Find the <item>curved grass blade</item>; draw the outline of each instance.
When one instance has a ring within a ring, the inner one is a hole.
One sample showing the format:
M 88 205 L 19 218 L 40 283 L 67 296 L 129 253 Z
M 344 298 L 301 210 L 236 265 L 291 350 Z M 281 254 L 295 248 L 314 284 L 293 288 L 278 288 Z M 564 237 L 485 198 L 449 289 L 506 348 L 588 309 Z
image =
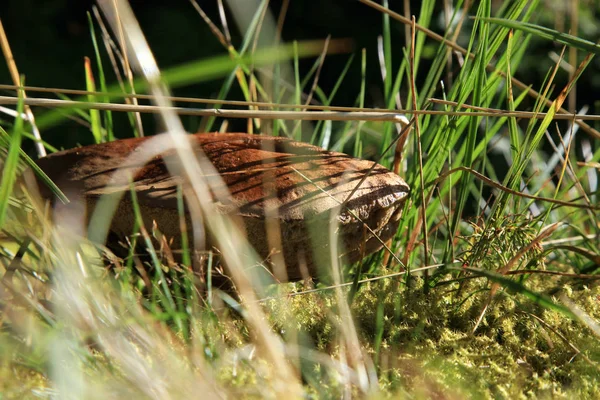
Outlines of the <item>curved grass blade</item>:
M 2 179 L 0 183 L 0 227 L 3 227 L 8 209 L 10 196 L 12 192 L 15 181 L 18 174 L 18 166 L 19 162 L 21 139 L 22 141 L 21 133 L 23 129 L 24 93 L 24 89 L 18 89 L 17 115 L 10 140 L 7 157 L 3 164 L 2 175 Z M 22 83 L 23 85 L 23 78 L 21 78 Z
M 527 288 L 522 284 L 497 273 L 477 268 L 469 267 L 450 267 L 447 269 L 458 271 L 468 271 L 485 277 L 492 281 L 497 283 L 512 292 L 520 294 L 526 297 L 532 301 L 548 309 L 559 313 L 572 319 L 577 320 L 576 315 L 566 306 L 556 303 L 549 297 L 540 293 L 537 293 Z
M 253 64 L 255 67 L 280 62 L 292 58 L 294 54 L 293 44 L 287 44 L 258 50 L 254 54 L 232 59 L 230 54 L 217 56 L 190 62 L 164 70 L 161 76 L 162 80 L 171 88 L 175 88 L 219 78 L 226 75 L 236 68 Z M 37 118 L 37 124 L 40 130 L 56 126 L 74 112 L 70 109 L 63 109 L 58 111 L 54 110 L 46 113 Z M 298 42 L 297 57 L 308 57 L 321 54 L 324 41 L 318 40 Z M 331 40 L 330 45 L 330 52 L 344 52 L 347 47 L 344 40 L 336 41 Z M 138 92 L 146 91 L 147 85 L 143 79 L 137 78 L 134 82 L 134 89 Z M 121 91 L 117 83 L 106 88 L 109 93 Z M 83 96 L 79 101 L 87 101 L 87 96 Z
M 584 51 L 595 54 L 600 54 L 600 45 L 573 35 L 559 32 L 553 29 L 529 23 L 500 18 L 478 18 L 478 19 L 510 28 L 519 30 L 530 33 L 542 38 L 552 40 L 567 46 L 571 46 Z

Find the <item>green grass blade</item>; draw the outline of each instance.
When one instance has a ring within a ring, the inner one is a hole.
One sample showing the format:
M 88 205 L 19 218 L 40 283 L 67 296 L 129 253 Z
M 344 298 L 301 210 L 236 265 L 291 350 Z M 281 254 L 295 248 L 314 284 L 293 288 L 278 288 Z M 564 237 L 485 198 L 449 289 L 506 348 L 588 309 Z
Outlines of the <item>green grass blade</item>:
M 31 158 L 21 149 L 19 149 L 19 157 L 23 160 L 24 164 L 34 172 L 42 182 L 45 185 L 51 190 L 56 197 L 64 203 L 70 202 L 64 194 L 44 172 L 39 167 L 32 158 Z M 8 149 L 10 148 L 12 137 L 0 126 L 0 147 Z M 49 145 L 48 149 L 52 151 L 57 151 Z M 34 139 L 31 134 L 31 139 Z
M 294 56 L 293 43 L 279 46 L 260 49 L 254 54 L 232 59 L 229 55 L 222 55 L 187 63 L 164 70 L 162 76 L 163 81 L 173 88 L 199 83 L 225 76 L 238 67 L 251 65 L 260 66 L 288 60 Z M 40 130 L 46 129 L 56 126 L 74 112 L 73 109 L 66 109 L 59 110 L 52 110 L 35 119 Z M 298 43 L 296 55 L 300 58 L 314 56 L 322 53 L 322 41 L 304 41 Z M 137 93 L 144 93 L 148 84 L 142 79 L 137 79 L 133 82 Z M 120 87 L 116 84 L 108 87 L 108 93 L 119 93 Z M 85 97 L 77 100 L 85 101 Z
M 479 28 L 479 35 L 480 41 L 475 62 L 474 78 L 473 99 L 473 104 L 482 104 L 483 93 L 486 77 L 486 68 L 487 64 L 486 60 L 488 52 L 488 40 L 489 30 L 488 25 L 484 23 Z M 464 208 L 466 204 L 472 179 L 469 175 L 463 175 L 461 184 L 459 188 L 452 226 L 452 232 L 457 232 Z M 475 161 L 474 152 L 476 146 L 478 130 L 481 118 L 474 117 L 469 119 L 469 126 L 465 146 L 465 153 L 464 166 L 472 167 Z M 482 1 L 478 11 L 478 15 L 489 15 L 491 11 L 491 4 L 487 1 Z
M 390 19 L 389 15 L 384 13 L 383 15 L 383 52 L 385 69 L 384 90 L 384 95 L 385 98 L 388 103 L 391 95 L 392 83 L 392 46 L 391 42 Z M 382 6 L 386 8 L 389 8 L 388 0 L 383 0 Z
M 594 54 L 600 54 L 600 45 L 573 35 L 559 32 L 553 29 L 530 23 L 507 19 L 497 18 L 481 18 L 481 20 L 491 23 L 497 24 L 508 28 L 515 29 L 530 33 L 545 39 L 552 40 L 564 45 L 569 46 Z
M 364 109 L 365 99 L 366 75 L 367 54 L 366 49 L 362 48 L 361 73 L 361 83 L 359 97 L 359 107 Z M 354 151 L 353 155 L 356 157 L 362 157 L 361 129 L 364 123 L 363 121 L 357 121 L 357 131 L 355 135 Z
M 3 228 L 7 214 L 10 197 L 12 193 L 14 184 L 18 175 L 18 170 L 21 142 L 22 138 L 21 134 L 23 130 L 24 93 L 23 89 L 18 89 L 17 115 L 10 140 L 7 156 L 3 164 L 2 175 L 2 179 L 0 183 L 0 228 Z M 24 86 L 23 78 L 21 78 L 21 85 Z
M 93 21 L 90 12 L 87 13 L 89 27 L 97 65 L 99 78 L 100 88 L 103 93 L 107 93 L 108 91 L 106 83 L 106 79 L 96 35 Z M 108 110 L 103 113 L 104 117 L 104 127 L 106 130 L 106 141 L 112 141 L 115 139 L 113 129 L 112 112 Z M 109 99 L 106 95 L 101 98 L 104 103 L 109 103 Z
M 182 226 L 181 232 L 182 254 L 182 261 L 184 266 L 191 266 L 191 254 L 189 246 L 189 240 L 187 231 L 187 227 Z M 178 213 L 180 220 L 185 225 L 185 209 L 183 191 L 181 185 L 178 185 L 177 190 L 177 205 Z
M 465 267 L 460 268 L 456 267 L 449 267 L 449 269 L 457 271 L 462 271 L 466 270 L 475 274 L 483 276 L 494 282 L 498 283 L 509 291 L 522 295 L 545 308 L 559 313 L 571 319 L 576 319 L 576 317 L 570 309 L 560 304 L 556 303 L 550 298 L 543 294 L 535 292 L 527 288 L 522 284 L 503 275 L 490 271 L 477 268 Z
M 89 112 L 90 116 L 91 130 L 94 137 L 95 143 L 100 143 L 104 142 L 104 138 L 102 133 L 103 129 L 101 125 L 100 118 L 100 110 L 90 109 Z M 92 69 L 90 59 L 87 57 L 85 57 L 85 66 L 86 88 L 87 92 L 96 92 L 96 88 Z M 88 102 L 93 103 L 97 101 L 96 96 L 92 94 L 88 94 Z

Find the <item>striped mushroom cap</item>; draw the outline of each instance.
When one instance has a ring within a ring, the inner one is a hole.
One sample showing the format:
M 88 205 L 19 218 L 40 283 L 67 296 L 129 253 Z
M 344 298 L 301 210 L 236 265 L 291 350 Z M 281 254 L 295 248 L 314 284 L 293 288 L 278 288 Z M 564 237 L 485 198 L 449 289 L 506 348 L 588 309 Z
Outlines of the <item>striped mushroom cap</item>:
M 289 280 L 302 279 L 302 265 L 311 276 L 317 274 L 317 265 L 325 261 L 319 257 L 329 246 L 329 220 L 331 213 L 336 211 L 345 260 L 352 262 L 381 248 L 383 243 L 397 232 L 402 205 L 408 196 L 409 188 L 403 179 L 378 164 L 285 138 L 237 133 L 189 135 L 189 142 L 198 154 L 205 154 L 222 180 L 208 172 L 204 178 L 217 185 L 207 196 L 219 213 L 233 215 L 242 221 L 248 240 L 265 260 L 274 251 L 282 251 Z M 129 191 L 131 176 L 145 223 L 156 222 L 159 229 L 173 240 L 173 249 L 179 246 L 180 229 L 177 208 L 177 186 L 186 184 L 182 178 L 171 174 L 180 162 L 172 150 L 163 151 L 148 138 L 133 138 L 62 151 L 38 160 L 39 165 L 59 187 L 69 193 L 82 196 L 91 207 L 103 194 Z M 111 230 L 118 235 L 130 235 L 133 225 L 131 197 L 125 193 L 112 220 Z M 267 221 L 277 218 L 280 230 L 281 248 L 270 248 L 266 233 Z M 143 144 L 145 149 L 158 154 L 143 166 L 131 160 Z M 216 241 L 208 235 L 208 246 L 216 245 Z M 219 182 L 224 182 L 228 190 L 219 190 Z M 52 195 L 46 190 L 41 190 L 45 198 Z

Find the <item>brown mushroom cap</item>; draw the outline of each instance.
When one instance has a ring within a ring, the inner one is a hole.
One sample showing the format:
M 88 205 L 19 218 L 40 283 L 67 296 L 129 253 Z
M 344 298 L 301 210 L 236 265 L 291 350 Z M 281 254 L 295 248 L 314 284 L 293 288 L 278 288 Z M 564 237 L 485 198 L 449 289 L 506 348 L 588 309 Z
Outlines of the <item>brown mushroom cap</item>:
M 300 279 L 300 263 L 305 262 L 311 274 L 315 272 L 315 252 L 328 246 L 328 228 L 311 229 L 310 224 L 319 224 L 344 202 L 339 217 L 340 230 L 348 261 L 356 261 L 363 254 L 369 254 L 381 247 L 381 243 L 394 235 L 398 228 L 400 209 L 408 194 L 409 188 L 402 178 L 375 163 L 284 138 L 243 134 L 197 134 L 188 136 L 192 146 L 201 148 L 225 182 L 231 195 L 214 201 L 219 212 L 236 214 L 242 218 L 250 242 L 265 259 L 274 250 L 268 248 L 265 229 L 266 209 L 276 210 L 281 229 L 282 249 L 290 279 Z M 154 220 L 165 235 L 177 239 L 180 233 L 177 215 L 177 186 L 182 183 L 182 178 L 169 174 L 164 159 L 177 162 L 173 150 L 163 152 L 141 168 L 137 165 L 127 165 L 129 158 L 148 138 L 133 138 L 57 152 L 39 160 L 38 164 L 61 189 L 79 193 L 91 204 L 104 194 L 129 191 L 129 182 L 124 173 L 120 179 L 115 180 L 115 171 L 125 169 L 134 171 L 134 186 L 146 223 Z M 133 226 L 130 197 L 126 194 L 120 204 L 110 229 L 121 235 L 130 234 Z M 379 240 L 364 228 L 364 223 L 378 235 Z

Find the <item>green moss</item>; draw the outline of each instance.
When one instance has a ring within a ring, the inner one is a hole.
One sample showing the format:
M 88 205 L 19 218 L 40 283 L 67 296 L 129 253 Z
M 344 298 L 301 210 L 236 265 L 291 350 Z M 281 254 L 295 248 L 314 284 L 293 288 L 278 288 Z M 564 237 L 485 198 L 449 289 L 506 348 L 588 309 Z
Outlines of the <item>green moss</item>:
M 501 288 L 489 304 L 478 328 L 473 330 L 489 298 L 488 281 L 482 277 L 438 285 L 425 294 L 421 277 L 410 279 L 410 287 L 391 279 L 363 284 L 353 299 L 351 309 L 362 349 L 374 363 L 382 396 L 425 398 L 447 395 L 457 398 L 594 398 L 598 397 L 600 349 L 597 338 L 587 326 L 558 312 L 544 308 L 517 293 L 508 293 Z M 279 333 L 288 347 L 299 349 L 300 357 L 292 358 L 295 367 L 303 377 L 307 396 L 312 398 L 339 397 L 345 390 L 339 371 L 317 356 L 317 352 L 332 362 L 342 362 L 348 354 L 342 352 L 339 312 L 335 292 L 327 290 L 289 296 L 304 289 L 299 283 L 278 287 L 279 296 L 263 303 L 264 309 L 275 332 Z M 190 342 L 180 333 L 173 334 L 163 322 L 159 331 L 164 331 L 172 349 L 180 354 L 197 351 L 214 370 L 214 379 L 231 393 L 240 393 L 251 398 L 275 392 L 276 379 L 273 369 L 260 355 L 248 326 L 240 316 L 223 307 L 213 310 L 201 307 L 190 315 Z M 40 350 L 17 344 L 24 337 L 4 334 L 0 387 L 7 396 L 25 396 L 38 390 L 47 391 L 53 386 L 48 379 Z M 565 297 L 593 320 L 600 319 L 600 286 L 566 285 L 558 278 L 533 274 L 524 283 L 529 290 L 553 295 L 556 302 Z M 82 332 L 82 371 L 104 388 L 112 381 L 126 382 L 117 359 L 89 348 Z M 37 353 L 36 363 L 30 362 Z
M 0 397 L 3 399 L 26 399 L 43 397 L 48 396 L 52 393 L 50 380 L 43 373 L 35 369 L 22 365 L 14 361 L 10 363 L 4 362 L 0 363 Z
M 474 398 L 524 398 L 539 397 L 568 398 L 576 393 L 579 398 L 594 398 L 597 390 L 598 365 L 585 360 L 572 346 L 576 347 L 591 360 L 598 360 L 597 340 L 586 326 L 554 311 L 545 309 L 517 295 L 500 291 L 488 308 L 478 329 L 473 333 L 474 326 L 488 298 L 488 290 L 473 297 L 469 291 L 460 292 L 443 287 L 431 290 L 427 296 L 423 293 L 421 279 L 413 279 L 411 289 L 388 280 L 365 284 L 354 299 L 352 310 L 364 348 L 379 360 L 379 371 L 382 388 L 391 393 L 420 393 L 425 397 L 438 393 L 455 393 L 459 398 L 467 393 Z M 330 351 L 338 333 L 331 319 L 336 306 L 333 292 L 321 292 L 294 297 L 287 305 L 273 300 L 268 306 L 275 325 L 294 317 L 299 329 L 313 338 L 319 350 Z M 598 318 L 600 288 L 585 288 L 581 290 L 565 290 L 570 299 L 593 318 Z M 554 288 L 555 284 L 545 277 L 531 277 L 527 283 L 531 288 L 541 292 Z M 380 354 L 376 355 L 373 346 L 378 324 L 384 324 Z M 377 307 L 382 304 L 384 308 L 383 319 L 378 321 Z M 484 278 L 470 282 L 470 286 L 485 285 Z

